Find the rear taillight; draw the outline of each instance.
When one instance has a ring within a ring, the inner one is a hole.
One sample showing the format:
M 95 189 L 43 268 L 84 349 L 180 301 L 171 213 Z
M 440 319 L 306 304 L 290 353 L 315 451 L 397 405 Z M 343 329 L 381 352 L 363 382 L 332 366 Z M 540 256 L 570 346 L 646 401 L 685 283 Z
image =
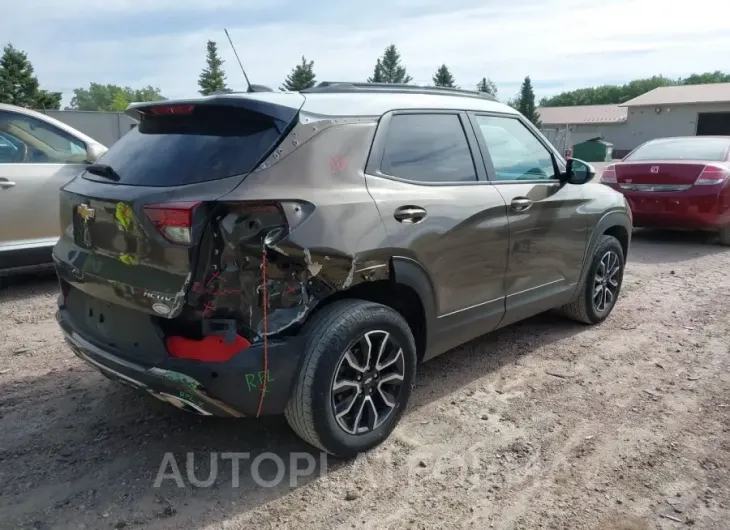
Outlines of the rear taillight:
M 173 243 L 188 245 L 192 243 L 192 225 L 193 213 L 195 209 L 200 203 L 200 201 L 148 204 L 143 207 L 145 213 L 157 230 L 164 238 Z
M 710 165 L 706 165 L 695 182 L 695 185 L 714 185 L 724 183 L 730 176 L 730 171 L 722 167 Z
M 616 184 L 617 182 L 616 174 L 615 165 L 608 165 L 604 170 L 600 178 L 600 182 L 606 184 Z

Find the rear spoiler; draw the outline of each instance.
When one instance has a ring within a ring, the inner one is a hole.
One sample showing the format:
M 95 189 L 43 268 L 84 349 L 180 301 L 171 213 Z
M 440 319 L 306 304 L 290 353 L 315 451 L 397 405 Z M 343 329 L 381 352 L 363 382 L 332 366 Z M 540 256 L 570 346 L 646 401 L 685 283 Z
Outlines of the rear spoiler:
M 305 97 L 299 93 L 265 92 L 256 92 L 252 93 L 222 93 L 200 98 L 195 98 L 132 103 L 127 107 L 125 114 L 140 122 L 143 115 L 155 107 L 166 106 L 178 106 L 223 105 L 239 107 L 268 116 L 276 120 L 290 124 L 305 102 Z

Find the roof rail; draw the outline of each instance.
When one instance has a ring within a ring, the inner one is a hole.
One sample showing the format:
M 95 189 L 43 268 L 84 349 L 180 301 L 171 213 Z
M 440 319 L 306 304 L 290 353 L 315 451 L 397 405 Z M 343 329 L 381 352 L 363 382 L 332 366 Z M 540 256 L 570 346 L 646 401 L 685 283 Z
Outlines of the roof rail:
M 424 86 L 404 84 L 379 83 L 361 82 L 342 82 L 324 81 L 311 88 L 301 90 L 302 93 L 372 93 L 376 92 L 385 93 L 404 93 L 457 96 L 471 97 L 498 101 L 495 97 L 487 93 L 457 88 L 433 86 Z

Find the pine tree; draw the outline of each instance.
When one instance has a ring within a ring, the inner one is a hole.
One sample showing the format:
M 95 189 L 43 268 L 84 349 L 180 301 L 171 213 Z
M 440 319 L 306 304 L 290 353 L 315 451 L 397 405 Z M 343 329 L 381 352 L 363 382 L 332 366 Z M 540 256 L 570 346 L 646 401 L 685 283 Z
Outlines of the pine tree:
M 375 66 L 373 76 L 367 79 L 367 82 L 372 83 L 383 83 L 384 79 L 382 69 L 382 64 L 380 59 L 378 59 Z
M 6 103 L 28 108 L 49 109 L 60 109 L 62 94 L 58 92 L 50 92 L 40 89 L 38 79 L 34 74 L 34 70 L 25 52 L 14 48 L 11 43 L 4 46 L 2 58 L 0 58 L 0 103 Z
M 282 90 L 293 91 L 298 91 L 309 88 L 314 86 L 316 77 L 313 70 L 313 61 L 307 62 L 304 56 L 302 56 L 302 62 L 293 68 L 291 74 L 289 74 L 281 88 Z
M 455 81 L 453 76 L 447 66 L 444 64 L 438 68 L 432 79 L 435 86 L 446 87 L 455 87 Z
M 497 88 L 495 83 L 490 79 L 483 77 L 481 81 L 477 85 L 477 91 L 487 93 L 495 97 L 497 96 Z
M 536 110 L 535 97 L 530 77 L 528 75 L 524 80 L 518 98 L 518 110 L 530 121 L 535 125 L 539 127 L 540 125 L 539 116 Z
M 216 92 L 229 91 L 225 79 L 225 73 L 222 68 L 223 60 L 219 57 L 216 42 L 208 40 L 207 45 L 207 54 L 206 58 L 207 66 L 200 75 L 198 83 L 200 90 L 200 94 L 205 96 Z
M 401 58 L 396 46 L 391 44 L 386 48 L 382 57 L 376 64 L 373 77 L 368 79 L 368 82 L 379 82 L 397 84 L 406 84 L 412 82 L 412 77 L 408 75 L 406 69 L 400 62 Z

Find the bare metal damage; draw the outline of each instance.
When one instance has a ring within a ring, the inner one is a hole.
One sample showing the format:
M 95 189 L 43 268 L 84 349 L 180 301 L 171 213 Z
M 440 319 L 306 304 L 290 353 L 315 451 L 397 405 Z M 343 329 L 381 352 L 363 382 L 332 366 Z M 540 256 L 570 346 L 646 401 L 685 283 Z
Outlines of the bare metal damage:
M 336 292 L 347 289 L 359 282 L 386 279 L 390 276 L 387 264 L 359 263 L 354 257 L 336 252 L 332 249 L 302 248 L 286 237 L 275 242 L 264 243 L 266 236 L 278 228 L 272 229 L 262 235 L 247 237 L 245 223 L 235 223 L 236 214 L 228 214 L 218 222 L 212 238 L 215 249 L 204 273 L 198 275 L 188 299 L 203 318 L 228 319 L 236 321 L 239 334 L 255 343 L 263 337 L 263 286 L 265 281 L 268 301 L 267 314 L 267 336 L 276 336 L 303 322 L 319 302 Z
M 220 320 L 235 324 L 236 332 L 253 343 L 260 341 L 264 335 L 264 281 L 267 294 L 266 335 L 270 337 L 294 332 L 321 301 L 333 294 L 350 288 L 362 282 L 389 279 L 390 271 L 387 257 L 373 256 L 344 239 L 330 238 L 337 248 L 325 248 L 308 246 L 317 230 L 313 225 L 337 226 L 345 214 L 357 220 L 360 201 L 372 210 L 372 200 L 366 192 L 349 206 L 350 211 L 318 207 L 314 222 L 298 231 L 296 226 L 312 213 L 316 189 L 303 182 L 302 188 L 290 191 L 297 199 L 274 206 L 263 201 L 260 208 L 252 213 L 250 204 L 243 208 L 235 201 L 219 203 L 201 244 L 199 267 L 187 288 L 187 302 L 194 312 L 193 320 Z M 347 157 L 354 167 L 363 167 L 367 151 L 357 152 L 349 148 L 349 136 L 353 136 L 352 146 L 368 145 L 359 136 L 373 134 L 373 119 L 318 120 L 304 115 L 284 143 L 243 184 L 243 188 L 261 190 L 265 196 L 267 186 L 278 186 L 278 176 L 291 174 L 292 167 L 321 166 L 319 173 L 345 183 L 350 179 L 362 182 L 363 176 L 341 166 L 333 167 L 331 160 Z M 341 141 L 320 141 L 316 145 L 336 146 L 333 153 L 321 153 L 302 148 L 316 136 L 335 133 Z M 372 231 L 374 243 L 382 237 L 382 226 L 375 226 Z M 377 212 L 370 210 L 362 216 L 378 219 Z M 280 192 L 268 196 L 282 196 Z

